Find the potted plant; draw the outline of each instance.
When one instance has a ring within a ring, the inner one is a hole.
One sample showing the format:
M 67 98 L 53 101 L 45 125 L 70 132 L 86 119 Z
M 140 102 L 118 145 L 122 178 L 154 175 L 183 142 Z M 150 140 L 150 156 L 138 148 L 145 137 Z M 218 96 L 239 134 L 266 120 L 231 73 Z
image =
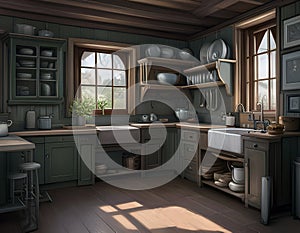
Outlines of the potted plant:
M 75 99 L 70 107 L 70 111 L 72 112 L 74 118 L 75 116 L 78 124 L 76 125 L 83 126 L 86 124 L 86 118 L 91 115 L 92 111 L 94 108 L 94 103 L 93 99 L 84 97 L 86 98 L 79 99 Z
M 105 114 L 105 110 L 104 110 L 107 105 L 108 105 L 108 101 L 104 98 L 100 98 L 102 99 L 98 99 L 97 102 L 97 109 L 95 110 L 93 110 L 93 114 L 96 115 L 102 115 L 100 114 L 104 115 Z

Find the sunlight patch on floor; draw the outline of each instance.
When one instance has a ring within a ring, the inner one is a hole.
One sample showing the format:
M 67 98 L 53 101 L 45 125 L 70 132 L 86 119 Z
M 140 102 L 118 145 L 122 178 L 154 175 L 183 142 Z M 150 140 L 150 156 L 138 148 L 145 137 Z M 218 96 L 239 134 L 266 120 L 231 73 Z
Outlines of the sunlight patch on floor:
M 106 205 L 104 206 L 99 206 L 99 209 L 107 213 L 111 213 L 118 212 L 118 210 L 112 206 L 110 205 Z
M 138 230 L 135 225 L 130 222 L 125 216 L 121 215 L 114 215 L 113 218 L 121 224 L 122 224 L 122 226 L 129 230 Z
M 130 215 L 136 219 L 147 228 L 150 230 L 168 228 L 175 228 L 193 231 L 217 231 L 226 233 L 230 233 L 230 231 L 208 219 L 208 218 L 202 216 L 194 213 L 184 208 L 176 206 L 170 206 L 172 207 L 159 208 L 153 209 L 141 210 L 130 213 Z
M 143 207 L 143 205 L 139 203 L 134 201 L 135 202 L 130 202 L 122 204 L 116 205 L 116 207 L 122 210 L 126 210 L 131 209 Z

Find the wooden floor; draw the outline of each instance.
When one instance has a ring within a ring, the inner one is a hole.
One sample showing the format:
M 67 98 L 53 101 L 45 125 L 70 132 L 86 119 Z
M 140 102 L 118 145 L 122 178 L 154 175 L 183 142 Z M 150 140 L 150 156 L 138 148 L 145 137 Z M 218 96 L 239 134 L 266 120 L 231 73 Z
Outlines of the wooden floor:
M 295 220 L 287 213 L 283 213 L 279 216 L 272 216 L 270 226 L 260 225 L 260 212 L 251 208 L 245 208 L 240 200 L 217 191 L 208 187 L 198 188 L 195 184 L 183 179 L 178 178 L 164 186 L 146 191 L 130 191 L 113 187 L 103 182 L 98 182 L 93 186 L 56 189 L 49 192 L 53 199 L 53 203 L 41 203 L 40 212 L 40 225 L 37 233 L 105 233 L 118 232 L 122 233 L 133 232 L 175 233 L 182 232 L 233 232 L 248 233 L 252 232 L 275 233 L 300 232 L 300 220 Z M 0 233 L 7 233 L 21 232 L 18 225 L 19 217 L 18 213 L 0 214 Z

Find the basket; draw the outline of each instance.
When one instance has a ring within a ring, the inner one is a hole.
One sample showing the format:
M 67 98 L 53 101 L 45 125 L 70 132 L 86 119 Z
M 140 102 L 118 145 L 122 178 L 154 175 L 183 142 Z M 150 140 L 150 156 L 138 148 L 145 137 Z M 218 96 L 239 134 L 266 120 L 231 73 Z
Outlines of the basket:
M 125 155 L 127 156 L 123 156 L 122 159 L 123 166 L 129 169 L 135 170 L 139 170 L 141 167 L 141 157 L 137 155 Z

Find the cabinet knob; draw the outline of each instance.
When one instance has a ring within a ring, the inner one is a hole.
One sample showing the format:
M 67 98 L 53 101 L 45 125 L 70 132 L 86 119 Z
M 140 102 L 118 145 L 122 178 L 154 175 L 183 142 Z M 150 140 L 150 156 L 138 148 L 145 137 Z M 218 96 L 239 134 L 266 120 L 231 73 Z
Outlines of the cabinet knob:
M 190 166 L 187 168 L 190 170 L 192 170 L 192 167 Z
M 259 146 L 257 144 L 253 144 L 253 147 L 256 148 Z
M 47 153 L 46 152 L 45 156 L 48 160 L 49 157 L 49 154 Z

